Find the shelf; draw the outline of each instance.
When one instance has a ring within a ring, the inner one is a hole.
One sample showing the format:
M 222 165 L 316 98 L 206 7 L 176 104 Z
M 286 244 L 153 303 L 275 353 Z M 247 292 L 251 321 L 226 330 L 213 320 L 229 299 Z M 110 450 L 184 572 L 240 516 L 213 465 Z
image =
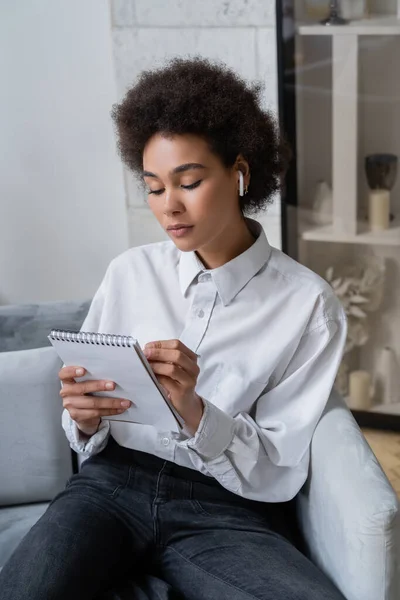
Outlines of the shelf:
M 374 232 L 369 231 L 365 225 L 364 230 L 355 235 L 341 234 L 333 230 L 332 225 L 319 227 L 315 227 L 308 229 L 303 225 L 300 234 L 301 238 L 308 241 L 314 241 L 340 243 L 365 244 L 370 245 L 396 246 L 400 246 L 400 220 L 398 219 L 393 222 L 388 230 Z
M 346 25 L 340 26 L 325 26 L 317 23 L 313 24 L 306 24 L 298 26 L 298 33 L 301 35 L 323 35 L 327 36 L 342 35 L 400 35 L 400 19 L 393 15 L 384 17 L 376 16 L 366 19 L 351 21 Z
M 400 402 L 392 404 L 374 404 L 367 408 L 361 409 L 358 407 L 354 407 L 349 396 L 347 396 L 344 398 L 347 405 L 350 410 L 361 410 L 376 413 L 392 415 L 400 415 Z

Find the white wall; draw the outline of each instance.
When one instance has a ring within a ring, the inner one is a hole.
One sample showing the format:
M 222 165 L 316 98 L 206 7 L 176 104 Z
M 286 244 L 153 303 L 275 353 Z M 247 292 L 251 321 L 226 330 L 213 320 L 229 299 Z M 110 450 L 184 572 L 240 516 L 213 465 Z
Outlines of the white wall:
M 207 58 L 221 60 L 248 80 L 260 80 L 265 83 L 264 106 L 277 112 L 277 85 L 275 0 L 184 0 L 111 0 L 113 24 L 113 42 L 118 96 L 122 98 L 128 87 L 133 84 L 142 70 L 162 65 L 166 59 L 176 56 L 189 56 L 200 55 Z M 136 245 L 165 238 L 165 234 L 158 225 L 144 204 L 144 196 L 129 173 L 125 171 L 125 177 L 129 208 L 130 244 Z M 279 200 L 260 220 L 266 230 L 271 244 L 280 247 L 280 208 Z
M 113 71 L 109 5 L 107 0 L 2 0 L 0 8 L 0 79 L 2 83 L 0 108 L 0 304 L 67 299 L 80 299 L 92 297 L 110 259 L 127 247 L 127 226 L 122 171 L 116 152 L 109 112 L 116 97 Z

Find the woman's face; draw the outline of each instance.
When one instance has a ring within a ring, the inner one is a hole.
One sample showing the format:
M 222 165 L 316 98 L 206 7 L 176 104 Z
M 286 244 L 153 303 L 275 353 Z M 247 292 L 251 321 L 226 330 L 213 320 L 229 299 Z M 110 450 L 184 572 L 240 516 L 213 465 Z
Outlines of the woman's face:
M 148 199 L 150 207 L 160 224 L 181 251 L 190 251 L 216 247 L 242 218 L 239 206 L 238 193 L 238 172 L 236 167 L 226 168 L 218 157 L 210 151 L 207 142 L 200 137 L 191 134 L 179 135 L 167 138 L 157 134 L 150 139 L 145 148 L 143 156 L 143 175 L 149 192 Z M 172 229 L 178 225 L 184 228 Z

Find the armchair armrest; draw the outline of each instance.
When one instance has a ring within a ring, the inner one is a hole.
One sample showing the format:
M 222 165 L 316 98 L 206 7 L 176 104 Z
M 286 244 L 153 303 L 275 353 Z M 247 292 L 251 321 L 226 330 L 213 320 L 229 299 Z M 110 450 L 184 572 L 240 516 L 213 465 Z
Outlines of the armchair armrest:
M 310 558 L 330 577 L 348 600 L 394 600 L 400 597 L 398 577 L 399 527 L 398 501 L 395 493 L 352 415 L 337 392 L 333 391 L 313 437 L 311 448 L 311 462 L 309 478 L 297 498 L 297 516 Z

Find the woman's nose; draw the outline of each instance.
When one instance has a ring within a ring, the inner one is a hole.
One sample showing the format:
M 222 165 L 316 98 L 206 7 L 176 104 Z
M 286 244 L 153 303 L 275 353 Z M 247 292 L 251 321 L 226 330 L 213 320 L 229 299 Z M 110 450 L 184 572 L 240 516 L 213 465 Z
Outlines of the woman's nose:
M 173 190 L 166 190 L 164 197 L 164 214 L 173 214 L 178 212 L 182 212 L 183 205 L 182 204 L 178 197 L 177 191 L 172 189 Z

